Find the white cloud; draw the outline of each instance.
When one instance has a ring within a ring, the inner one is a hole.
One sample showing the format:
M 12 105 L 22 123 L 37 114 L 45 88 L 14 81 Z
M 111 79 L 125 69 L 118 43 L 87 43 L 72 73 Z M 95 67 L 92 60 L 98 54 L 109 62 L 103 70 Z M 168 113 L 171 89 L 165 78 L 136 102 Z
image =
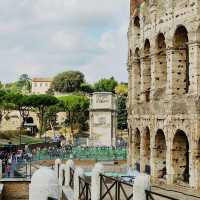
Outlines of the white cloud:
M 62 71 L 70 69 L 80 70 L 85 73 L 87 80 L 92 81 L 104 77 L 114 76 L 121 81 L 127 81 L 126 63 L 127 49 L 127 42 L 126 35 L 128 23 L 129 7 L 129 0 L 103 0 L 99 1 L 95 0 L 22 0 L 18 1 L 14 0 L 0 0 L 0 56 L 1 60 L 0 65 L 0 80 L 5 81 L 11 81 L 15 79 L 22 73 L 27 73 L 33 76 L 52 76 Z

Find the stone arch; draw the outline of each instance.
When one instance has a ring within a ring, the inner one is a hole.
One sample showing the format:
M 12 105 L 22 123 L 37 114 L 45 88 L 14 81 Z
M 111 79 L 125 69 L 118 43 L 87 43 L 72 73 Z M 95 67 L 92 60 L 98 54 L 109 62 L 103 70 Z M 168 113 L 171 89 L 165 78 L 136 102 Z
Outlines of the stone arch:
M 154 82 L 155 86 L 154 85 L 155 91 L 155 93 L 157 97 L 161 96 L 164 92 L 165 93 L 167 82 L 167 67 L 166 50 L 166 46 L 165 37 L 163 33 L 159 33 L 156 39 L 156 47 L 155 64 L 155 69 L 154 74 L 155 72 L 155 78 Z
M 183 131 L 179 129 L 179 130 L 176 131 L 173 141 L 173 153 L 172 158 L 174 173 L 174 182 L 177 183 L 182 182 L 189 183 L 189 141 L 187 136 L 184 131 Z
M 190 82 L 189 79 L 189 57 L 188 38 L 188 32 L 185 26 L 181 25 L 179 26 L 178 26 L 174 34 L 173 45 L 175 49 L 174 50 L 174 58 L 176 62 L 173 69 L 174 73 L 174 77 L 176 86 L 174 93 L 177 94 L 183 94 L 188 93 L 189 89 Z
M 135 149 L 134 153 L 135 159 L 134 157 L 135 163 L 136 170 L 140 171 L 140 148 L 141 140 L 141 136 L 140 132 L 138 128 L 135 129 L 134 138 L 134 151 Z
M 25 120 L 27 124 L 33 124 L 34 123 L 34 119 L 31 117 L 29 117 Z
M 150 174 L 150 131 L 149 127 L 147 127 L 144 129 L 143 140 L 143 161 L 145 168 L 145 172 L 149 174 Z
M 158 129 L 155 136 L 154 153 L 154 158 L 155 172 L 155 176 L 158 178 L 162 179 L 166 179 L 166 159 L 167 147 L 165 135 L 163 130 L 162 129 Z
M 148 102 L 150 101 L 150 97 L 151 83 L 151 63 L 150 48 L 150 46 L 151 48 L 149 39 L 146 39 L 145 41 L 144 48 L 143 57 L 144 55 L 143 62 L 142 76 L 143 78 L 143 88 L 142 86 L 143 91 L 142 92 L 144 93 L 145 97 L 145 101 Z

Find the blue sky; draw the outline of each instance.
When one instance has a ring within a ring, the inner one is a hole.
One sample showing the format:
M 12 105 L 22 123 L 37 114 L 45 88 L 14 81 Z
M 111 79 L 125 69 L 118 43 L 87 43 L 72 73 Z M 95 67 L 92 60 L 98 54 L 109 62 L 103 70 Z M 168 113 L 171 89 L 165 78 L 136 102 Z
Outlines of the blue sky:
M 127 79 L 126 60 L 127 62 L 127 36 L 129 12 L 129 0 L 54 0 L 1 0 L 0 5 L 0 81 L 7 82 L 16 80 L 21 73 L 26 73 L 33 77 L 37 76 L 44 77 L 52 76 L 63 71 L 70 70 L 79 70 L 83 72 L 89 82 L 93 82 L 100 78 L 114 76 L 117 80 L 125 82 Z

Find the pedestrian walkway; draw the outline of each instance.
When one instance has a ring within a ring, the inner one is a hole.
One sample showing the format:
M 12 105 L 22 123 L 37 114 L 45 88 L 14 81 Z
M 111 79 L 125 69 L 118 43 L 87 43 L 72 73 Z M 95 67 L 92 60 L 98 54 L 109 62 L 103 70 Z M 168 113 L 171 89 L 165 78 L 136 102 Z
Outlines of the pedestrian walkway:
M 198 193 L 198 192 L 186 187 L 183 187 L 175 185 L 170 185 L 172 186 L 166 185 L 161 186 L 155 185 L 151 187 L 151 191 L 154 192 L 171 197 L 182 200 L 199 200 L 200 198 L 200 193 Z M 155 200 L 166 200 L 166 198 L 158 197 L 155 196 Z

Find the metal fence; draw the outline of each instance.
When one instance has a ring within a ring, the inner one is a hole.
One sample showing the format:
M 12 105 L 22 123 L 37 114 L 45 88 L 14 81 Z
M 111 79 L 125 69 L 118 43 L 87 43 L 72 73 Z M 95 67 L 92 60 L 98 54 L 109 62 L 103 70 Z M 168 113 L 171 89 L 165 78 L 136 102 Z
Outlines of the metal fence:
M 126 160 L 127 158 L 127 149 L 125 148 L 121 148 L 101 147 L 70 147 L 72 148 L 66 147 L 68 148 L 61 148 L 45 149 L 38 151 L 34 154 L 33 155 L 33 160 L 53 160 L 57 158 L 59 158 L 63 160 L 67 160 L 71 158 L 77 160 L 94 160 L 99 161 L 122 160 Z
M 154 192 L 150 191 L 146 191 L 148 190 L 144 191 L 146 192 L 146 200 L 158 200 L 162 198 L 162 199 L 171 200 L 179 200 L 181 199 L 174 198 L 169 196 Z
M 27 161 L 26 160 L 22 160 L 15 163 L 14 161 L 12 164 L 7 165 L 3 164 L 3 172 L 2 177 L 5 178 L 31 178 L 32 176 L 32 164 L 31 160 Z
M 91 183 L 87 182 L 86 179 L 79 177 L 79 200 L 91 200 Z
M 100 200 L 132 200 L 133 198 L 133 185 L 111 177 L 106 176 L 102 174 L 100 176 Z
M 70 168 L 70 179 L 69 184 L 72 189 L 74 189 L 74 173 L 75 173 L 74 169 Z

